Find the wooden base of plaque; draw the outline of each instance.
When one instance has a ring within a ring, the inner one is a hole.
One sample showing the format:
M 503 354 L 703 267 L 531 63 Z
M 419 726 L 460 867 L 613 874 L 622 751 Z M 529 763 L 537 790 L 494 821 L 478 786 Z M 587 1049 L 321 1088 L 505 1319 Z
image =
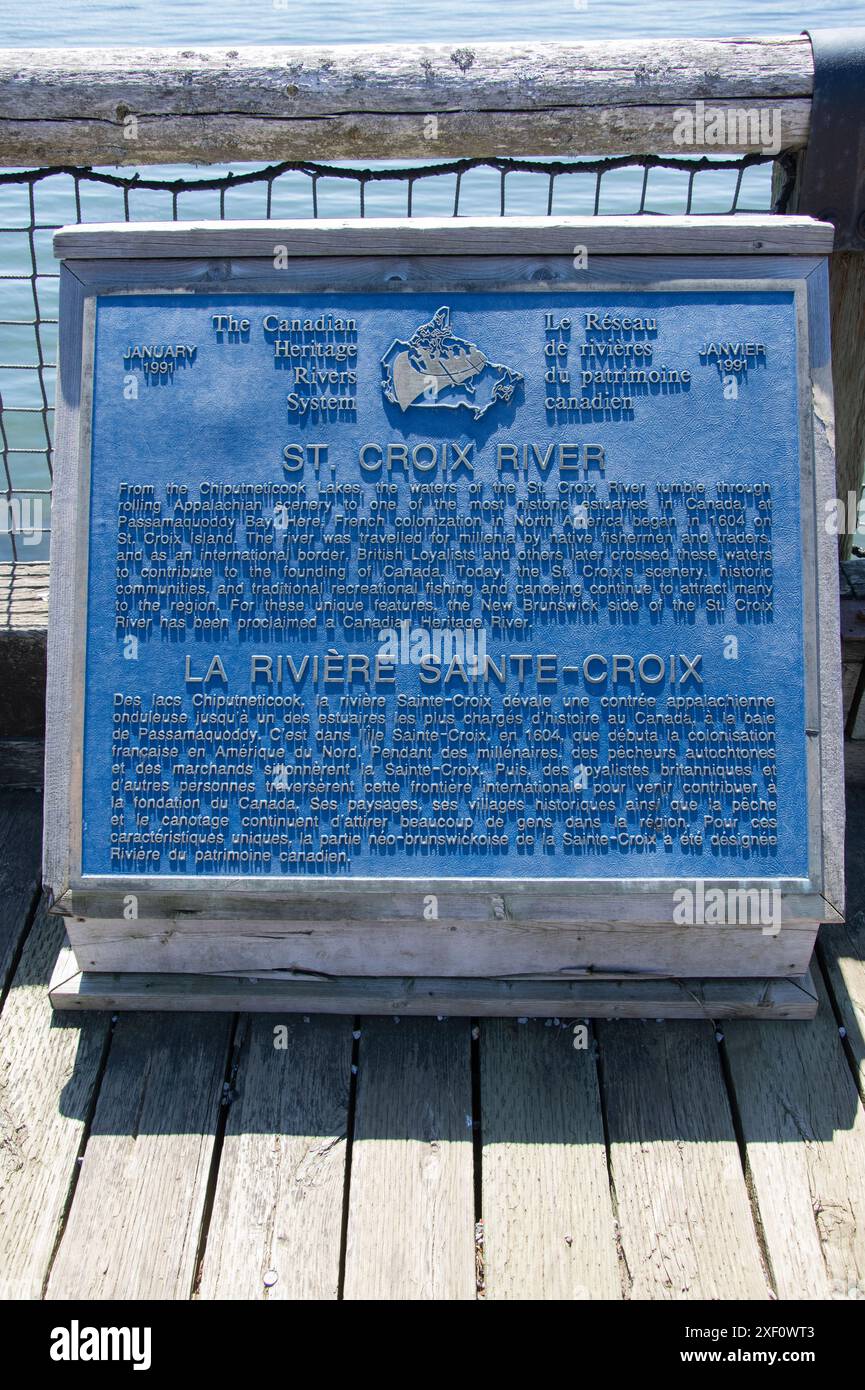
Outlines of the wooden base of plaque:
M 519 979 L 320 977 L 275 972 L 258 976 L 80 971 L 73 951 L 66 947 L 60 953 L 48 990 L 54 1010 L 170 1011 L 320 1013 L 406 1016 L 417 1015 L 598 1018 L 709 1019 L 739 1018 L 812 1019 L 817 1012 L 817 991 L 810 971 L 797 977 L 688 979 L 651 976 L 596 976 L 555 980 Z

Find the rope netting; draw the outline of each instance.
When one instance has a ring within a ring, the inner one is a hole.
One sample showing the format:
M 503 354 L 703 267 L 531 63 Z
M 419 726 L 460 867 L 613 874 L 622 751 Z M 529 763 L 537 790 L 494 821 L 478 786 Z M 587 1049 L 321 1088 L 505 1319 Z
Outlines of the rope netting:
M 795 157 L 754 153 L 732 158 L 683 158 L 649 155 L 563 161 L 499 158 L 465 159 L 406 167 L 383 163 L 362 168 L 310 162 L 288 162 L 246 170 L 222 170 L 203 177 L 184 177 L 170 169 L 124 174 L 61 166 L 0 173 L 0 447 L 5 516 L 0 521 L 0 561 L 45 560 L 49 539 L 59 274 L 52 250 L 53 233 L 59 226 L 85 222 L 375 216 L 561 215 L 785 213 L 795 181 Z M 772 197 L 772 166 L 779 171 Z

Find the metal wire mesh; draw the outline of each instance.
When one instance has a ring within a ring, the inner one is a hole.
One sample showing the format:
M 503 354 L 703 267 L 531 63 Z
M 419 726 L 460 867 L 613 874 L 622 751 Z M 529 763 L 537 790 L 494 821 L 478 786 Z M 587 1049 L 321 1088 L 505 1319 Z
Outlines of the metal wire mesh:
M 0 442 L 5 517 L 0 522 L 0 561 L 45 560 L 50 536 L 53 406 L 56 364 L 58 274 L 50 243 L 57 226 L 88 221 L 182 220 L 201 217 L 250 218 L 512 214 L 701 213 L 785 212 L 795 178 L 794 157 L 749 154 L 731 159 L 632 156 L 572 160 L 466 159 L 406 167 L 383 163 L 362 168 L 331 164 L 289 162 L 241 171 L 224 170 L 191 179 L 168 169 L 125 175 L 64 166 L 0 173 Z M 770 193 L 772 165 L 780 170 L 774 201 Z

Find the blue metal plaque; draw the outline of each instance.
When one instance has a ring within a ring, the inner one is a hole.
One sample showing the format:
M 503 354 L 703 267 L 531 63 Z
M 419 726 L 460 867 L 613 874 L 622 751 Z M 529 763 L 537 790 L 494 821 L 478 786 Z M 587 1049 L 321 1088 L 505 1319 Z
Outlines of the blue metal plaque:
M 98 295 L 95 314 L 84 713 L 82 871 L 88 875 L 565 879 L 807 878 L 809 870 L 797 318 L 792 289 L 555 290 L 482 292 L 188 293 Z

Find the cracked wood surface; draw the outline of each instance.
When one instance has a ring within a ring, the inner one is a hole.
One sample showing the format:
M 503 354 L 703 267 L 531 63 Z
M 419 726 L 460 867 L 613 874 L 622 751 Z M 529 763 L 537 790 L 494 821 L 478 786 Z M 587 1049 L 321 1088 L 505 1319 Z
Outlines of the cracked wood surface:
M 0 53 L 0 162 L 10 165 L 55 164 L 61 148 L 64 162 L 83 164 L 188 163 L 320 158 L 325 147 L 329 159 L 566 154 L 588 149 L 596 154 L 675 150 L 676 110 L 702 99 L 735 119 L 745 108 L 747 129 L 733 131 L 733 143 L 707 144 L 698 137 L 686 152 L 758 149 L 766 143 L 750 113 L 778 119 L 781 148 L 800 148 L 807 142 L 813 74 L 810 44 L 802 34 L 787 37 L 532 43 L 347 45 L 335 47 L 256 47 L 171 50 L 126 48 L 10 50 Z

